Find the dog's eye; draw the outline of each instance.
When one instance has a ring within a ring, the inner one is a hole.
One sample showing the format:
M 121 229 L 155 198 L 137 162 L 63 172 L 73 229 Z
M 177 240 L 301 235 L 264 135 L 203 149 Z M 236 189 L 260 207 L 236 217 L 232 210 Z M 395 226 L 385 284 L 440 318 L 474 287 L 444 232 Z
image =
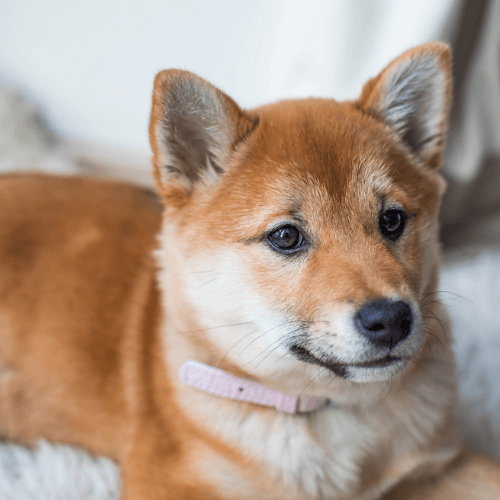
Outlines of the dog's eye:
M 407 215 L 405 211 L 398 209 L 389 209 L 382 213 L 379 218 L 379 227 L 380 231 L 384 237 L 392 241 L 394 241 L 399 238 L 402 234 L 406 225 Z
M 301 248 L 305 245 L 305 240 L 303 236 L 297 228 L 291 225 L 286 225 L 277 229 L 268 236 L 268 240 L 273 248 L 284 253 L 289 253 L 297 250 Z

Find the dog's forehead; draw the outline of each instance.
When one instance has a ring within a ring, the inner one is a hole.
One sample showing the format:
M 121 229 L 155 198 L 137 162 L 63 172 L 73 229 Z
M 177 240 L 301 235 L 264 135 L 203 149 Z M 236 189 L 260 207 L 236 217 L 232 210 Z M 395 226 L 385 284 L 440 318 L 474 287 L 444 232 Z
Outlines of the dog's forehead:
M 254 150 L 256 163 L 264 164 L 266 160 L 271 160 L 277 165 L 276 174 L 281 174 L 285 165 L 297 165 L 301 170 L 290 167 L 290 175 L 307 174 L 321 180 L 332 195 L 341 195 L 353 173 L 353 167 L 362 156 L 371 150 L 377 149 L 376 145 L 369 146 L 370 139 L 374 140 L 363 121 L 363 115 L 347 103 L 341 103 L 331 100 L 308 99 L 303 100 L 283 102 L 260 109 L 260 123 L 256 133 L 258 140 L 257 148 Z
M 339 103 L 333 100 L 308 99 L 278 103 L 258 109 L 260 122 L 251 141 L 242 165 L 238 165 L 234 172 L 250 191 L 256 190 L 255 195 L 273 192 L 277 198 L 307 198 L 307 193 L 314 195 L 320 190 L 332 203 L 339 204 L 347 198 L 357 197 L 356 203 L 364 202 L 359 196 L 373 194 L 382 196 L 396 184 L 402 189 L 412 190 L 415 185 L 421 186 L 426 179 L 417 169 L 409 168 L 409 162 L 402 148 L 391 138 L 385 125 L 360 111 L 351 102 Z

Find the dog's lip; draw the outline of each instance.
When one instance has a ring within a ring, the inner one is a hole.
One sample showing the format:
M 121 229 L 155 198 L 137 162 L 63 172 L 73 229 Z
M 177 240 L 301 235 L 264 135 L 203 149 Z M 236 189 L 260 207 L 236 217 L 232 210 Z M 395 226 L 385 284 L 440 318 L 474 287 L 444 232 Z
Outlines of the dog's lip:
M 399 358 L 391 356 L 387 356 L 387 357 L 363 363 L 353 364 L 348 364 L 345 366 L 360 367 L 365 367 L 367 368 L 372 367 L 381 368 L 403 360 L 403 358 Z
M 290 348 L 295 357 L 304 362 L 319 365 L 329 369 L 339 375 L 344 376 L 346 368 L 385 368 L 395 363 L 403 361 L 403 358 L 394 357 L 389 355 L 383 358 L 360 363 L 338 363 L 327 360 L 321 359 L 317 357 L 304 347 L 294 344 Z

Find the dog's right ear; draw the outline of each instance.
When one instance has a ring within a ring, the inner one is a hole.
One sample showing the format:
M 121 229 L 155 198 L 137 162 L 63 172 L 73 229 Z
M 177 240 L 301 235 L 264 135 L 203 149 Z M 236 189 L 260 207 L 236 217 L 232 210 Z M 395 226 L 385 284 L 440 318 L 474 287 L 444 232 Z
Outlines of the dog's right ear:
M 232 99 L 210 84 L 194 74 L 179 70 L 164 70 L 155 77 L 149 133 L 153 154 L 153 162 L 158 189 L 163 196 L 173 202 L 185 199 L 197 189 L 217 181 L 228 167 L 232 155 L 236 147 L 255 127 L 257 122 L 240 109 Z

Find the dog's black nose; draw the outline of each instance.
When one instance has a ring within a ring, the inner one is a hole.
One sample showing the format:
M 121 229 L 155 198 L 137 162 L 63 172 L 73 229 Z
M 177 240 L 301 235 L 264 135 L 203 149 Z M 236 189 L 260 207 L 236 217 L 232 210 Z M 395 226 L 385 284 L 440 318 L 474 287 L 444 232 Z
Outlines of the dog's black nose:
M 402 301 L 392 301 L 385 299 L 369 302 L 355 315 L 355 324 L 358 331 L 372 342 L 382 347 L 392 347 L 409 335 L 413 319 L 411 310 L 409 305 Z

